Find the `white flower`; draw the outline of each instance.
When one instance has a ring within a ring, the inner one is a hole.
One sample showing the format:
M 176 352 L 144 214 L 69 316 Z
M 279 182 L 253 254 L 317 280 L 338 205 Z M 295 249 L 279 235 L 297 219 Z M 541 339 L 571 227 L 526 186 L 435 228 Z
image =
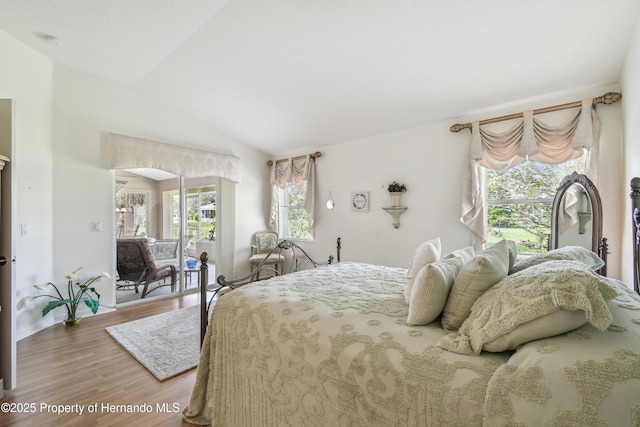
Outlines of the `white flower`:
M 21 310 L 29 307 L 29 302 L 37 297 L 35 296 L 26 296 L 18 300 L 17 307 L 18 310 Z
M 37 284 L 33 285 L 36 289 L 41 290 L 45 290 L 49 285 L 50 287 L 50 282 L 48 282 L 44 284 Z
M 77 267 L 79 268 L 74 269 L 71 273 L 65 276 L 66 279 L 70 280 L 75 283 L 78 279 L 78 275 L 76 274 L 80 269 L 81 271 L 82 267 Z
M 106 272 L 102 272 L 101 277 L 102 277 L 106 278 L 111 279 L 111 276 Z

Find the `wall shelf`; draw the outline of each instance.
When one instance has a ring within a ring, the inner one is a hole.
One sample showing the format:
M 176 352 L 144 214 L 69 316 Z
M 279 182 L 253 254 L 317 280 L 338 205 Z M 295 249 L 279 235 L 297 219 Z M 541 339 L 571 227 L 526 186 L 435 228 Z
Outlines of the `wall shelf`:
M 393 223 L 392 224 L 394 228 L 398 228 L 400 225 L 400 216 L 409 208 L 407 207 L 383 207 L 382 209 L 386 212 L 391 215 L 393 219 Z

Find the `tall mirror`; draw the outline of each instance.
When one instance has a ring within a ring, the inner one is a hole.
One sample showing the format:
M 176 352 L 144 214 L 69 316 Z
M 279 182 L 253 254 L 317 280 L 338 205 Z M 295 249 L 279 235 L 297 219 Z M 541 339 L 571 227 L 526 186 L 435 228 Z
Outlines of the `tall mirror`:
M 606 239 L 602 237 L 602 209 L 601 200 L 597 188 L 585 175 L 574 172 L 562 180 L 558 188 L 552 204 L 551 223 L 550 250 L 566 246 L 581 246 L 591 250 L 602 258 L 605 263 L 604 267 L 598 271 L 601 275 L 606 275 L 607 248 Z

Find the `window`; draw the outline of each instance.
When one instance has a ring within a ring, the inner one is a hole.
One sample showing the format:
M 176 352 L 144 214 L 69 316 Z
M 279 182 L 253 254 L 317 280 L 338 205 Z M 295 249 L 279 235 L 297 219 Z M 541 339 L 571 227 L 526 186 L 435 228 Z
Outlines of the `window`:
M 216 225 L 216 186 L 205 186 L 203 187 L 189 188 L 185 190 L 186 209 L 187 219 L 187 235 L 194 239 L 194 241 L 215 241 Z M 176 239 L 180 234 L 180 197 L 179 192 L 171 191 L 172 205 L 172 234 Z
M 279 189 L 280 193 L 279 198 L 281 202 L 279 216 L 280 220 L 279 229 L 280 238 L 307 240 L 314 240 L 309 231 L 309 214 L 304 208 L 304 200 L 306 188 L 306 183 L 299 186 L 289 184 L 285 189 Z
M 551 205 L 558 186 L 564 177 L 575 171 L 579 173 L 584 173 L 584 156 L 567 162 L 555 165 L 545 164 L 527 161 L 513 168 L 505 170 L 486 170 L 487 198 L 488 244 L 494 243 L 502 238 L 515 241 L 518 253 L 531 254 L 547 252 L 551 220 Z

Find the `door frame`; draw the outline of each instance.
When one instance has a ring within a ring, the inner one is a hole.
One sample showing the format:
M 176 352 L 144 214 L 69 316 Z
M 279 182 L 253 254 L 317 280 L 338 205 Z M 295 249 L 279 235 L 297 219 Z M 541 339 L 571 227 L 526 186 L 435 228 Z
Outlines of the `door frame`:
M 7 153 L 0 156 L 7 160 L 0 172 L 0 193 L 0 237 L 0 254 L 6 258 L 6 264 L 0 267 L 0 304 L 2 308 L 0 312 L 0 380 L 0 393 L 3 389 L 10 390 L 16 387 L 17 375 L 17 344 L 15 298 L 16 291 L 15 278 L 14 240 L 12 233 L 16 207 L 14 171 L 9 160 L 14 155 L 15 123 L 15 102 L 10 99 L 0 99 L 0 153 Z M 8 132 L 2 130 L 3 127 L 9 127 Z

